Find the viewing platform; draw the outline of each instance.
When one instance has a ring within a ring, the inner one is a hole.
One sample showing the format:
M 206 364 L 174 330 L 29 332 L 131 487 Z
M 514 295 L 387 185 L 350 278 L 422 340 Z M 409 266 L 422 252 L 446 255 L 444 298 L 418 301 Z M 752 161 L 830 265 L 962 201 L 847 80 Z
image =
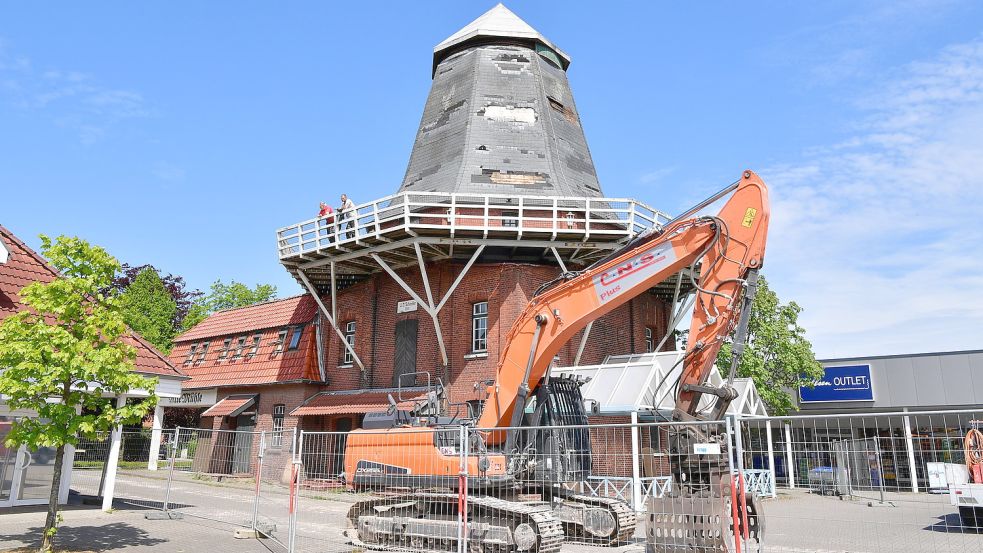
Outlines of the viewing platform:
M 635 200 L 622 198 L 559 197 L 429 192 L 416 193 L 403 192 L 358 205 L 350 219 L 335 211 L 332 218 L 315 218 L 281 228 L 277 232 L 277 250 L 280 261 L 300 283 L 299 268 L 318 289 L 329 290 L 333 270 L 338 287 L 345 287 L 381 269 L 380 260 L 393 269 L 416 264 L 421 260 L 482 258 L 495 261 L 540 262 L 551 259 L 564 270 L 583 267 L 603 257 L 645 230 L 668 222 L 670 216 Z

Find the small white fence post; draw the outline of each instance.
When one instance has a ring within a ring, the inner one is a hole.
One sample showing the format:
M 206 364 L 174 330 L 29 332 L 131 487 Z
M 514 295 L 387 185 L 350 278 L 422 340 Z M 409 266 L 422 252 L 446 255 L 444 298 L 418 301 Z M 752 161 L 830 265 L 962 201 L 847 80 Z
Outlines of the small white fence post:
M 911 489 L 913 493 L 918 493 L 919 489 L 918 487 L 916 465 L 914 451 L 913 436 L 911 428 L 910 416 L 907 416 L 908 408 L 904 408 L 905 415 L 903 417 L 903 423 L 909 469 L 911 480 Z
M 792 433 L 790 423 L 785 423 L 784 426 L 786 455 L 786 470 L 788 481 L 788 485 L 789 489 L 795 489 L 795 474 L 793 453 L 792 446 Z
M 253 531 L 257 531 L 258 513 L 259 506 L 264 454 L 265 452 L 265 431 L 260 433 L 260 441 L 258 453 L 258 459 L 255 480 L 255 493 L 251 527 Z
M 766 433 L 768 462 L 768 466 L 771 476 L 771 491 L 770 496 L 773 498 L 777 496 L 777 480 L 775 468 L 775 464 L 773 438 L 771 420 L 766 420 Z
M 105 465 L 105 479 L 102 491 L 103 495 L 102 511 L 111 511 L 115 492 L 115 487 L 122 436 L 122 426 L 117 426 L 111 431 L 110 445 Z M 125 406 L 127 399 L 126 395 L 119 395 L 116 400 L 116 407 L 120 408 Z
M 158 470 L 158 461 L 162 432 L 163 407 L 158 404 L 155 408 L 153 414 L 153 421 L 151 438 L 148 457 L 148 470 L 154 471 Z
M 632 506 L 636 512 L 641 511 L 643 506 L 642 495 L 641 471 L 640 469 L 641 459 L 639 437 L 638 415 L 637 411 L 631 411 L 631 443 L 632 465 Z
M 182 428 L 179 426 L 175 429 L 173 441 L 170 445 L 169 464 L 167 481 L 163 506 L 163 511 L 167 512 L 169 508 L 169 502 L 173 478 L 175 460 L 178 454 L 178 448 L 179 440 Z

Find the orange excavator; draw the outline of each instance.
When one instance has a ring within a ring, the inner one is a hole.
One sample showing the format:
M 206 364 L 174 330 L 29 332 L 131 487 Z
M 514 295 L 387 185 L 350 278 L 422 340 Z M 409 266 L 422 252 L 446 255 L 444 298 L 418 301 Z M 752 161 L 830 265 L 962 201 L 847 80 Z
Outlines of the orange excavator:
M 580 387 L 584 380 L 551 374 L 551 362 L 561 347 L 587 324 L 688 268 L 696 296 L 673 418 L 683 423 L 669 446 L 684 459 L 671 469 L 682 496 L 666 500 L 686 503 L 656 506 L 660 509 L 706 508 L 698 502 L 719 499 L 727 491 L 720 483 L 731 477 L 725 438 L 708 434 L 696 421 L 720 419 L 737 394 L 732 385 L 737 361 L 744 347 L 749 312 L 764 255 L 769 216 L 767 187 L 755 173 L 745 170 L 739 180 L 664 225 L 641 234 L 619 250 L 584 270 L 565 274 L 540 289 L 515 322 L 507 336 L 494 381 L 479 384 L 487 393 L 480 410 L 464 419 L 448 417 L 447 394 L 439 384 L 409 410 L 390 396 L 392 422 L 388 427 L 351 431 L 345 449 L 345 474 L 350 487 L 386 487 L 390 494 L 357 502 L 348 512 L 353 542 L 361 547 L 428 551 L 457 551 L 465 535 L 471 550 L 545 553 L 558 550 L 565 537 L 612 545 L 626 542 L 637 530 L 634 510 L 621 500 L 581 495 L 573 490 L 591 474 L 590 428 Z M 693 538 L 679 551 L 716 544 L 705 536 L 720 535 L 719 520 L 736 520 L 743 535 L 759 531 L 757 511 L 749 499 L 734 507 L 741 516 L 703 511 L 692 517 L 650 518 L 650 525 L 663 525 L 661 532 Z M 710 386 L 707 380 L 721 345 L 733 334 L 735 363 L 724 386 Z M 715 441 L 723 444 L 724 454 L 713 459 L 695 453 L 692 444 Z M 730 195 L 717 215 L 705 216 L 699 212 Z M 698 410 L 704 396 L 716 398 L 710 414 Z M 652 551 L 676 550 L 654 543 Z M 718 528 L 703 528 L 711 518 Z M 399 489 L 429 490 L 400 493 Z

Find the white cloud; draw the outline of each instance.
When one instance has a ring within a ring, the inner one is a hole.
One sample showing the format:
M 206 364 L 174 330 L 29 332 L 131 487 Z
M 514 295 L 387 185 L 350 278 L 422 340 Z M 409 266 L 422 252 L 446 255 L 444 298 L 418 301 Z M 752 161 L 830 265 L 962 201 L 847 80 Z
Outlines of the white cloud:
M 978 223 L 983 206 L 983 37 L 972 42 L 948 47 L 931 60 L 913 63 L 903 68 L 877 92 L 859 100 L 868 115 L 857 125 L 857 135 L 832 147 L 809 150 L 800 161 L 777 166 L 762 172 L 772 189 L 773 214 L 766 271 L 782 297 L 793 298 L 807 309 L 801 317 L 818 354 L 823 357 L 979 348 L 983 342 L 983 228 Z
M 664 167 L 645 173 L 638 178 L 639 182 L 643 184 L 652 184 L 661 181 L 675 172 L 676 168 L 674 167 Z
M 153 112 L 139 92 L 104 85 L 91 75 L 77 71 L 54 69 L 37 71 L 29 58 L 12 53 L 5 43 L 0 38 L 0 99 L 18 108 L 44 114 L 56 125 L 72 129 L 83 144 L 91 144 L 104 139 L 108 130 L 121 121 L 127 119 L 151 116 Z

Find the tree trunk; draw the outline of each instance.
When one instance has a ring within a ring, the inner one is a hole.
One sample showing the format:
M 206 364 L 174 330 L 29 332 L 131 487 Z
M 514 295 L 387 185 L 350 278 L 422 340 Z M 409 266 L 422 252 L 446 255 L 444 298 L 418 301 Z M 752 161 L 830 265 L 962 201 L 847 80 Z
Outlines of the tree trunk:
M 42 541 L 39 549 L 39 553 L 47 553 L 51 551 L 52 547 L 52 542 L 54 535 L 57 530 L 58 518 L 58 500 L 60 493 L 63 466 L 66 446 L 64 444 L 57 446 L 54 464 L 53 477 L 46 520 L 44 530 L 42 534 Z

